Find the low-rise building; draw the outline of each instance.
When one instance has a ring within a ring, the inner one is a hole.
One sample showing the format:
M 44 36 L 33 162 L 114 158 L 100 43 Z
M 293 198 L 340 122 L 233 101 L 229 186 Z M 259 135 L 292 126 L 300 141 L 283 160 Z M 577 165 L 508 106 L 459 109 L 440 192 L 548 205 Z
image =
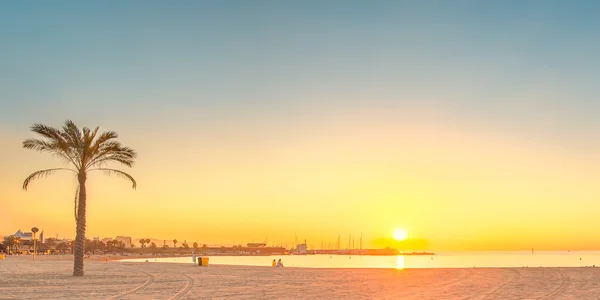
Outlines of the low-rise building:
M 20 229 L 12 236 L 18 237 L 21 242 L 27 241 L 25 242 L 33 241 L 33 233 L 31 232 L 24 232 Z
M 26 254 L 33 251 L 34 239 L 34 235 L 33 232 L 25 232 L 20 229 L 14 234 L 6 237 L 14 237 L 16 240 L 11 247 L 12 252 Z M 35 237 L 35 238 L 39 243 L 43 243 L 43 230 L 39 235 Z
M 130 237 L 120 236 L 118 236 L 114 239 L 121 242 L 122 242 L 126 248 L 127 248 L 131 247 L 132 243 L 132 238 Z
M 298 254 L 307 254 L 307 247 L 306 243 L 302 244 L 298 244 L 296 247 L 296 249 L 295 253 Z

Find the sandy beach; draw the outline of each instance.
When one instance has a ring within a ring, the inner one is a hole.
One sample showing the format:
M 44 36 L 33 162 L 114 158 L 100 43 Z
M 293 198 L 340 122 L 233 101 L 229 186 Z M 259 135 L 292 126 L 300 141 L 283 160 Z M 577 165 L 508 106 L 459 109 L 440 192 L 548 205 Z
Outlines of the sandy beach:
M 0 262 L 0 299 L 598 299 L 600 295 L 600 268 L 477 268 L 455 269 L 325 269 L 228 266 L 212 265 L 208 267 L 199 267 L 193 264 L 157 263 L 128 263 L 111 260 L 86 261 L 86 275 L 82 278 L 71 277 L 72 261 L 70 256 L 61 257 L 55 256 L 39 257 L 35 263 L 30 256 L 10 256 Z

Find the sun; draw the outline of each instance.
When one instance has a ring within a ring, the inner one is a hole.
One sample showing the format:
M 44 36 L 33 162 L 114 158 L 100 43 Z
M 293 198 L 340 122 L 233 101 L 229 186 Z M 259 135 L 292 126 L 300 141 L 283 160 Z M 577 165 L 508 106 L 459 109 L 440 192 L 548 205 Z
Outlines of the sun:
M 401 228 L 396 228 L 393 233 L 393 238 L 397 241 L 402 241 L 406 240 L 407 236 L 407 231 Z

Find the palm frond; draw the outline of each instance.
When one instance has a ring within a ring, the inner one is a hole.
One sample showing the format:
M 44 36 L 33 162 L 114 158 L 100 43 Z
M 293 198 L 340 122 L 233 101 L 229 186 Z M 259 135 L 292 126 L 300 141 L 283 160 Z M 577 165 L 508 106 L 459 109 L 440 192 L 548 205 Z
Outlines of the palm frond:
M 100 147 L 112 139 L 114 139 L 118 138 L 118 134 L 116 132 L 112 131 L 106 131 L 108 132 L 103 132 L 94 142 L 90 149 L 91 154 L 94 155 L 99 151 Z
M 99 129 L 99 127 L 97 127 L 93 130 L 90 129 L 86 127 L 83 128 L 84 138 L 84 143 L 86 147 L 86 149 L 91 150 L 92 144 L 98 133 Z
M 48 126 L 41 124 L 34 124 L 31 128 L 32 131 L 41 135 L 51 140 L 58 141 L 62 142 L 66 144 L 59 129 L 58 129 Z
M 82 166 L 85 166 L 93 156 L 92 155 L 91 147 L 92 143 L 98 132 L 99 128 L 100 127 L 96 127 L 93 131 L 90 129 L 86 127 L 82 128 L 83 134 L 83 143 L 82 162 Z
M 136 190 L 137 184 L 134 178 L 130 175 L 122 171 L 113 169 L 105 168 L 94 168 L 87 171 L 102 171 L 106 174 L 110 176 L 115 175 L 122 178 L 127 179 L 132 183 L 132 188 Z
M 135 154 L 125 153 L 113 153 L 115 154 L 110 154 L 102 155 L 102 156 L 95 159 L 89 164 L 89 167 L 100 167 L 108 163 L 113 162 L 117 162 L 122 164 L 128 167 L 132 167 L 134 163 Z
M 73 163 L 73 160 L 68 156 L 65 153 L 56 142 L 50 142 L 42 140 L 36 139 L 28 139 L 23 142 L 23 148 L 43 152 L 47 152 L 54 156 L 63 159 L 67 163 Z M 78 165 L 73 165 L 76 167 Z
M 25 180 L 22 186 L 23 190 L 27 190 L 29 183 L 34 180 L 42 177 L 46 177 L 57 171 L 63 170 L 70 171 L 77 173 L 75 170 L 64 168 L 55 168 L 53 169 L 49 169 L 37 171 L 29 175 Z
M 26 139 L 23 143 L 23 147 L 27 149 L 29 149 L 37 151 L 46 151 L 50 152 L 57 151 L 61 151 L 61 150 L 57 145 L 57 144 L 37 139 Z
M 62 135 L 71 147 L 70 146 L 71 151 L 78 154 L 73 157 L 81 166 L 84 159 L 84 154 L 85 150 L 83 144 L 83 138 L 82 133 L 76 125 L 72 120 L 66 120 L 62 128 Z
M 73 146 L 65 134 L 58 129 L 41 124 L 34 124 L 31 128 L 32 131 L 49 140 L 47 141 L 43 141 L 46 145 L 42 145 L 36 142 L 26 141 L 22 144 L 24 148 L 40 151 L 49 151 L 51 150 L 62 158 L 72 163 L 75 167 L 79 169 L 81 164 L 78 164 L 77 153 L 73 148 Z M 50 148 L 46 148 L 45 146 L 50 146 Z
M 107 141 L 104 143 L 100 144 L 97 150 L 93 153 L 93 157 L 89 161 L 85 167 L 88 168 L 96 166 L 100 166 L 111 161 L 120 163 L 128 167 L 132 167 L 135 159 L 137 155 L 133 149 L 126 147 L 122 146 L 120 142 L 114 141 Z
M 63 126 L 63 132 L 74 144 L 81 143 L 83 139 L 82 137 L 82 133 L 77 126 L 72 120 L 66 120 L 64 125 Z

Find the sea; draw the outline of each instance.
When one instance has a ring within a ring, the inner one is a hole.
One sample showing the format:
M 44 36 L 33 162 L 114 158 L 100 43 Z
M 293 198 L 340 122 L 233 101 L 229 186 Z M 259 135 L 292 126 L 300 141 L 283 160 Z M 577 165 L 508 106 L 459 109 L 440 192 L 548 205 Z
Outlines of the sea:
M 281 259 L 285 267 L 322 268 L 374 268 L 397 269 L 432 268 L 483 268 L 518 267 L 600 267 L 600 251 L 537 251 L 533 253 L 529 252 L 444 252 L 433 255 L 377 256 L 321 255 L 293 255 L 271 256 L 209 256 L 209 265 L 271 266 L 272 259 Z M 181 257 L 163 257 L 136 259 L 124 259 L 123 262 L 140 262 L 179 263 L 193 264 L 193 258 L 189 256 Z

